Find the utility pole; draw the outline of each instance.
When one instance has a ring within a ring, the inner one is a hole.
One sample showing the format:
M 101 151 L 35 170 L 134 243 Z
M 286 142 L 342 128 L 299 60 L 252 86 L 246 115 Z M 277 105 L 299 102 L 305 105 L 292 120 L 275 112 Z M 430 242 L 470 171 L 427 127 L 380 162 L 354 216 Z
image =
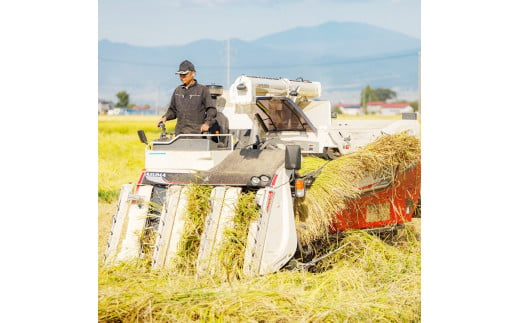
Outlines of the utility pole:
M 227 70 L 227 83 L 226 87 L 229 88 L 230 86 L 230 39 L 228 36 L 227 41 L 226 52 Z
M 160 83 L 158 83 L 157 87 L 156 98 L 155 113 L 158 114 L 159 108 L 159 91 Z
M 421 51 L 419 51 L 418 54 L 418 109 L 419 117 L 421 114 Z
M 367 95 L 368 95 L 365 90 L 363 93 L 363 114 L 366 115 L 367 115 Z

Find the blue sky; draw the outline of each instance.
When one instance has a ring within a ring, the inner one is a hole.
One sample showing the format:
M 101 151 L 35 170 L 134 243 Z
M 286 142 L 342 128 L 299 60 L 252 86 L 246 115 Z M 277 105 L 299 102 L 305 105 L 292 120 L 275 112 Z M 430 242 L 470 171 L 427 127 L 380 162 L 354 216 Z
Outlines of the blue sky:
M 142 46 L 152 46 L 184 44 L 204 38 L 219 40 L 230 38 L 238 38 L 244 40 L 252 40 L 270 34 L 301 26 L 312 26 L 331 21 L 343 22 L 347 21 L 367 23 L 418 38 L 421 34 L 421 0 L 284 0 L 194 0 L 190 1 L 170 0 L 98 0 L 98 39 L 102 39 Z

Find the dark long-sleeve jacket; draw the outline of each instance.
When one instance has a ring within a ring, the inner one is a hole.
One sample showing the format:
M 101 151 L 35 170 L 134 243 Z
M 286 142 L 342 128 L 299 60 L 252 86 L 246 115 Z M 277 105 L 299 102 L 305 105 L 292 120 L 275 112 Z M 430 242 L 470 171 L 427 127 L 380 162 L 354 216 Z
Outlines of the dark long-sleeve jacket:
M 200 128 L 203 123 L 207 123 L 211 127 L 215 122 L 215 118 L 217 111 L 215 107 L 208 88 L 195 80 L 195 83 L 189 86 L 181 85 L 177 87 L 172 95 L 170 105 L 164 117 L 168 120 L 177 119 L 177 124 L 175 130 L 175 135 L 184 134 L 200 134 Z

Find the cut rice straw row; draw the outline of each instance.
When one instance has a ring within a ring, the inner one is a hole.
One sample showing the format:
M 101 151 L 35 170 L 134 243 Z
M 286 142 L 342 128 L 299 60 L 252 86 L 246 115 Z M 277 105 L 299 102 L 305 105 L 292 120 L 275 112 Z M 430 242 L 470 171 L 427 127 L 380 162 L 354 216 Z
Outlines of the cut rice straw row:
M 305 175 L 322 167 L 312 186 L 308 189 L 304 200 L 296 200 L 295 207 L 298 235 L 301 242 L 307 244 L 327 234 L 330 223 L 335 219 L 335 215 L 343 209 L 346 201 L 360 197 L 359 182 L 368 175 L 376 176 L 378 174 L 392 173 L 397 168 L 403 170 L 415 165 L 420 161 L 421 155 L 419 139 L 404 132 L 396 134 L 382 136 L 353 153 L 338 158 L 329 162 L 315 157 L 304 157 L 300 174 Z

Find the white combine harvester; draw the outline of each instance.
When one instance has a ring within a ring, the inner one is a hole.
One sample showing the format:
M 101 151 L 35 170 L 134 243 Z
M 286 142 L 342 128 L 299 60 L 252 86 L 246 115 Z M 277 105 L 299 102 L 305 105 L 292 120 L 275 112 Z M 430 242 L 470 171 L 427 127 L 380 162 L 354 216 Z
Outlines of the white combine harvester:
M 242 192 L 254 191 L 260 215 L 249 227 L 243 272 L 250 275 L 262 275 L 278 271 L 296 256 L 298 241 L 293 204 L 296 199 L 305 197 L 305 183 L 310 183 L 297 175 L 304 155 L 314 155 L 330 159 L 353 152 L 382 135 L 408 131 L 410 135 L 419 136 L 418 120 L 337 120 L 331 117 L 331 105 L 329 101 L 315 100 L 321 96 L 321 83 L 308 81 L 241 76 L 232 85 L 229 92 L 224 94 L 221 86 L 210 86 L 219 112 L 217 118 L 220 128 L 207 134 L 174 136 L 164 130 L 159 139 L 149 142 L 143 132 L 139 131 L 140 140 L 146 144 L 145 167 L 136 185 L 123 185 L 105 255 L 105 264 L 109 264 L 140 258 L 143 254 L 143 243 L 141 237 L 146 228 L 152 227 L 156 238 L 150 242 L 153 247 L 153 268 L 168 268 L 175 260 L 185 228 L 184 214 L 187 201 L 187 184 L 209 185 L 213 187 L 210 200 L 211 210 L 205 220 L 205 228 L 201 238 L 196 267 L 199 274 L 214 272 L 216 262 L 215 258 L 223 242 L 225 229 L 232 227 L 236 203 Z M 335 230 L 354 228 L 382 228 L 411 220 L 411 210 L 417 205 L 419 183 L 415 180 L 409 184 L 417 187 L 416 194 L 395 202 L 384 217 L 371 221 L 368 205 L 362 220 L 354 224 L 338 223 Z M 363 182 L 361 187 L 383 190 L 395 190 L 390 180 L 369 176 Z M 378 197 L 380 204 L 390 204 L 382 197 Z M 396 213 L 408 215 L 398 217 Z

